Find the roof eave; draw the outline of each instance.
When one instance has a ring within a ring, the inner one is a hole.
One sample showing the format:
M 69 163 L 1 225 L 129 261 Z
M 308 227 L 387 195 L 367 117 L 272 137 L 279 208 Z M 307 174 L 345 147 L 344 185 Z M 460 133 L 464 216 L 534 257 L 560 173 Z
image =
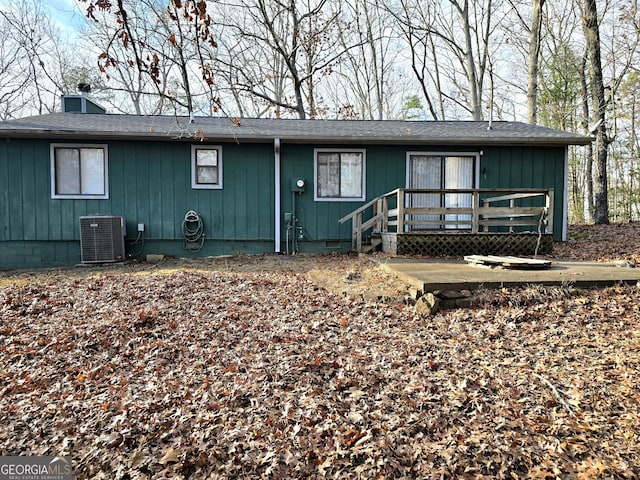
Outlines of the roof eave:
M 272 141 L 274 137 L 279 137 L 281 142 L 301 144 L 320 143 L 343 144 L 393 144 L 397 145 L 408 144 L 433 145 L 488 146 L 552 146 L 587 145 L 593 142 L 594 138 L 585 136 L 560 138 L 524 137 L 475 137 L 453 138 L 405 136 L 377 136 L 373 137 L 363 136 L 321 136 L 253 135 L 249 134 L 237 135 L 206 135 L 206 132 L 182 132 L 173 134 L 164 132 L 131 132 L 126 134 L 111 132 L 91 132 L 71 130 L 67 131 L 38 129 L 28 130 L 0 131 L 0 138 L 28 138 L 74 140 L 112 140 L 167 141 L 216 141 L 258 143 L 267 143 Z
M 383 137 L 321 137 L 305 138 L 280 136 L 281 142 L 296 143 L 316 143 L 320 142 L 329 143 L 390 144 L 402 145 L 409 144 L 442 145 L 485 146 L 491 145 L 500 146 L 554 146 L 587 145 L 592 143 L 593 139 L 581 137 L 573 137 L 558 139 L 535 137 L 524 137 L 520 138 L 506 137 L 478 137 L 456 138 L 424 137 L 409 137 L 405 136 Z
M 41 139 L 66 140 L 80 140 L 84 141 L 91 140 L 139 140 L 162 141 L 176 141 L 176 140 L 197 141 L 201 138 L 194 135 L 171 135 L 164 133 L 127 133 L 127 134 L 107 132 L 91 132 L 90 134 L 86 132 L 69 131 L 33 130 L 31 131 L 6 131 L 0 132 L 0 138 Z

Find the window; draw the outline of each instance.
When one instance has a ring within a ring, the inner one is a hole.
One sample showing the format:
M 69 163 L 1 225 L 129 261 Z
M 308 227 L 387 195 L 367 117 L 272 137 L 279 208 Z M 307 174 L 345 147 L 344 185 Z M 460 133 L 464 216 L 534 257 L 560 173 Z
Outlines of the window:
M 108 164 L 107 145 L 51 144 L 51 182 L 52 198 L 73 198 L 108 199 Z
M 222 150 L 220 146 L 192 146 L 192 188 L 199 189 L 222 189 Z
M 330 201 L 348 200 L 359 201 L 365 200 L 365 150 L 343 150 L 329 149 L 325 150 L 315 149 L 315 200 Z

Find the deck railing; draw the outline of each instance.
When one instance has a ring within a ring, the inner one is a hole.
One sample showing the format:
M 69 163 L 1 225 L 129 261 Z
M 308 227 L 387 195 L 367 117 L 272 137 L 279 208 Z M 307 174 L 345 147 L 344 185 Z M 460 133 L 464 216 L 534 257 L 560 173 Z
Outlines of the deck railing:
M 553 216 L 554 194 L 553 189 L 418 189 L 398 188 L 372 200 L 339 220 L 340 224 L 352 219 L 352 239 L 353 247 L 356 251 L 361 252 L 364 235 L 370 231 L 383 232 L 442 231 L 453 233 L 463 232 L 474 233 L 497 231 L 515 232 L 525 229 L 534 230 L 538 233 L 553 233 Z

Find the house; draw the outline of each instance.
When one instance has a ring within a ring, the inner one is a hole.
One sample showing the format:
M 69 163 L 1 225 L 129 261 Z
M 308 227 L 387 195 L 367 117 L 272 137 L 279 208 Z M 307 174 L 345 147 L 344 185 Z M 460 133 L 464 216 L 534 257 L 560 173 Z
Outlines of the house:
M 64 112 L 0 122 L 0 269 L 76 264 L 85 258 L 82 231 L 98 224 L 93 217 L 120 221 L 126 248 L 112 259 L 156 253 L 179 256 L 206 256 L 235 253 L 347 251 L 355 245 L 355 228 L 345 218 L 370 202 L 398 188 L 427 189 L 423 196 L 402 190 L 401 208 L 419 208 L 412 213 L 414 220 L 400 230 L 418 229 L 424 220 L 427 228 L 454 232 L 470 228 L 470 206 L 475 188 L 485 196 L 487 189 L 537 189 L 556 193 L 547 198 L 555 241 L 566 237 L 568 146 L 589 144 L 589 137 L 516 122 L 443 121 L 439 122 L 205 118 L 108 114 L 85 95 L 63 97 Z M 463 208 L 452 214 L 445 207 Z

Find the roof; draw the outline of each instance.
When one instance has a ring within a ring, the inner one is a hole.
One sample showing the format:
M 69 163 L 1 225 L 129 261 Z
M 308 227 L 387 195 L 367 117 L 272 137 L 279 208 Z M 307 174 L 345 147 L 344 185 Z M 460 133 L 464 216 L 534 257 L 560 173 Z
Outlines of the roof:
M 490 128 L 487 121 L 455 121 L 335 120 L 263 119 L 234 119 L 219 117 L 195 117 L 191 124 L 188 117 L 73 113 L 53 113 L 0 122 L 0 138 L 37 138 L 78 140 L 141 139 L 152 140 L 187 140 L 256 142 L 271 141 L 275 138 L 280 138 L 281 142 L 298 143 L 325 143 L 456 145 L 585 145 L 593 141 L 592 137 L 519 122 L 493 121 Z

